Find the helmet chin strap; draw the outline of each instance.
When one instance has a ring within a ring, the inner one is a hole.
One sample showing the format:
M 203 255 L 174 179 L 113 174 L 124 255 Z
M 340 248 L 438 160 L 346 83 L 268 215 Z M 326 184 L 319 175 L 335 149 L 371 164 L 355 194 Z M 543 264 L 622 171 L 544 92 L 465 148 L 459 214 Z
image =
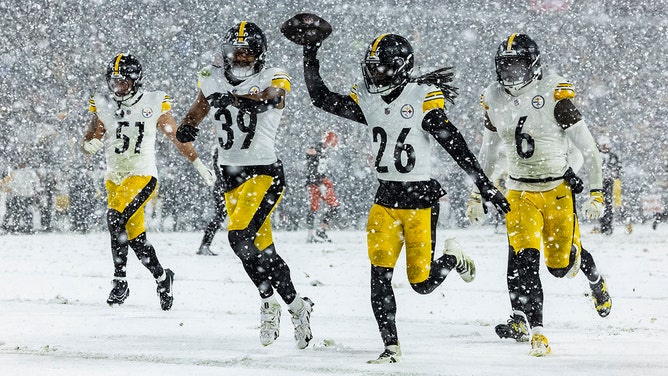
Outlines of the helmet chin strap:
M 113 98 L 116 103 L 118 108 L 115 112 L 115 116 L 119 118 L 124 117 L 125 113 L 121 106 L 124 105 L 127 107 L 130 107 L 135 104 L 141 99 L 141 95 L 138 96 L 137 97 L 138 91 L 133 92 L 135 93 L 130 93 L 124 96 L 120 96 L 120 97 L 113 93 Z M 137 96 L 136 100 L 130 104 L 124 104 L 131 99 L 136 96 Z

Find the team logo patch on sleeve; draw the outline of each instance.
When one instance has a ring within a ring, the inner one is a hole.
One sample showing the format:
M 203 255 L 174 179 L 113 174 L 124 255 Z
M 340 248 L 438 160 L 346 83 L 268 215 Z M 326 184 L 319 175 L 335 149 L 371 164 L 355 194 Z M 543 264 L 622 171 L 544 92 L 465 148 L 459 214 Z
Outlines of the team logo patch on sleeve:
M 414 114 L 414 110 L 413 106 L 409 104 L 406 104 L 402 106 L 400 112 L 401 116 L 405 119 L 410 119 Z
M 143 109 L 142 107 L 142 116 L 145 118 L 149 118 L 153 115 L 153 111 L 152 108 L 148 107 L 144 107 Z
M 259 94 L 260 92 L 260 90 L 258 86 L 253 86 L 248 90 L 248 94 L 254 95 L 255 94 Z
M 533 107 L 536 109 L 538 109 L 542 108 L 545 104 L 545 100 L 541 95 L 538 95 L 534 96 L 531 102 Z

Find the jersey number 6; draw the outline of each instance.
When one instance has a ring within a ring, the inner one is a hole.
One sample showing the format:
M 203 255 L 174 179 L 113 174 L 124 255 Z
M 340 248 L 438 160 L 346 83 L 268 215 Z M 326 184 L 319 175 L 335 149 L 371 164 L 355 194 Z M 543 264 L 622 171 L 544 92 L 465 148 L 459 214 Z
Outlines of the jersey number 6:
M 534 153 L 535 147 L 535 142 L 533 138 L 527 133 L 522 133 L 522 128 L 527 119 L 527 116 L 522 116 L 519 120 L 515 132 L 516 150 L 518 155 L 523 158 L 526 159 L 530 158 Z

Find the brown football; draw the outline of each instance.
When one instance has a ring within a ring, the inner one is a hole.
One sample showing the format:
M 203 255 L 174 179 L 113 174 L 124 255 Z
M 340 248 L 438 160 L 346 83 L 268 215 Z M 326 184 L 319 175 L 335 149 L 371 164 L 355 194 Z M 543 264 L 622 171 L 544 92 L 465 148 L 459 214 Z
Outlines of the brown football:
M 331 34 L 332 30 L 331 24 L 322 18 L 314 14 L 308 13 L 300 13 L 283 22 L 280 29 L 281 33 L 288 39 L 297 44 L 302 45 L 309 45 L 321 42 Z

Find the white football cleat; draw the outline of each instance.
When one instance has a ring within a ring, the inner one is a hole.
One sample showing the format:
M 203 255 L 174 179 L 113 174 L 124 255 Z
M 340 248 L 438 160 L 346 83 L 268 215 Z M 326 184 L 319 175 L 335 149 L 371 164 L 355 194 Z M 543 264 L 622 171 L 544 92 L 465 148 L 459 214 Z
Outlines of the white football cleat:
M 262 345 L 267 346 L 271 344 L 279 337 L 280 331 L 280 327 L 281 307 L 279 303 L 275 301 L 263 302 L 261 306 L 261 316 L 260 339 Z
M 476 270 L 474 261 L 464 253 L 458 241 L 454 238 L 447 238 L 445 241 L 443 254 L 455 256 L 457 261 L 455 268 L 465 282 L 470 282 L 474 280 L 476 275 Z

